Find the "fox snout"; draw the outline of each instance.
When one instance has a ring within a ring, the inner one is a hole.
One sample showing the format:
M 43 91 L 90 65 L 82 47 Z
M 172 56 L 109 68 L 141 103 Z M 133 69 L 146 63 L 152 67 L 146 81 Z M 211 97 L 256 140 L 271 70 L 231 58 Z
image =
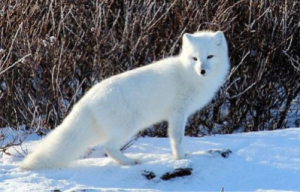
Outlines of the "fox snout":
M 204 62 L 200 64 L 200 66 L 198 70 L 198 74 L 202 76 L 206 76 L 210 74 L 213 70 L 214 66 L 210 63 L 211 64 L 207 63 Z
M 201 71 L 201 75 L 205 75 L 206 71 L 207 70 L 202 69 Z
M 208 70 L 204 68 L 197 66 L 196 68 L 195 66 L 196 73 L 200 76 L 204 76 L 208 75 L 210 70 Z

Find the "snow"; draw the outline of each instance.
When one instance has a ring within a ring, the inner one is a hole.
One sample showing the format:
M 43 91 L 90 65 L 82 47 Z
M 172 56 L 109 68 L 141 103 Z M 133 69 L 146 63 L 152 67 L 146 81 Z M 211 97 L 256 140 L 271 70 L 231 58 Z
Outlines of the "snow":
M 126 155 L 132 158 L 142 159 L 142 163 L 134 166 L 120 166 L 105 155 L 100 145 L 90 151 L 89 156 L 73 162 L 68 168 L 50 170 L 28 171 L 19 170 L 18 166 L 23 157 L 18 157 L 22 151 L 20 147 L 10 148 L 11 156 L 4 154 L 0 155 L 0 191 L 8 192 L 13 191 L 52 191 L 56 189 L 63 191 L 175 191 L 222 191 L 256 191 L 261 192 L 272 191 L 300 191 L 300 128 L 247 133 L 238 133 L 230 135 L 216 135 L 197 138 L 185 137 L 185 147 L 187 151 L 187 159 L 179 160 L 172 159 L 168 138 L 141 138 L 125 151 Z M 192 175 L 174 178 L 170 180 L 163 181 L 160 177 L 167 172 L 171 172 L 178 168 L 192 168 Z M 23 150 L 31 150 L 37 142 L 37 138 L 31 135 L 22 146 Z M 226 158 L 217 153 L 209 153 L 209 150 L 222 150 L 229 149 L 233 152 Z M 157 176 L 150 180 L 143 176 L 143 171 L 151 171 Z

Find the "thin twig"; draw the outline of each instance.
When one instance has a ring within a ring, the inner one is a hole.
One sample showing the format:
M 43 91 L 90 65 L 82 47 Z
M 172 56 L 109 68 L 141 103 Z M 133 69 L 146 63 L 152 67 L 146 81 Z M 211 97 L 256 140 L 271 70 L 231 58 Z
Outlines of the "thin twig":
M 291 65 L 299 72 L 300 72 L 300 63 L 298 62 L 292 57 L 284 50 L 283 51 L 283 52 L 290 60 Z M 295 62 L 299 67 L 298 67 L 293 63 Z
M 24 62 L 24 59 L 32 55 L 30 54 L 28 54 L 26 55 L 20 59 L 15 62 L 11 65 L 2 71 L 1 70 L 0 75 L 4 74 L 5 72 L 12 68 L 16 65 L 21 62 Z

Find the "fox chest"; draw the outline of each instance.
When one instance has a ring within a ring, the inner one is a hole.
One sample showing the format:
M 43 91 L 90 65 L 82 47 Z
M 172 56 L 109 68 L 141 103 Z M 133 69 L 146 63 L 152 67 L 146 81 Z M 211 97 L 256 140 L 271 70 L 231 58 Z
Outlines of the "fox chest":
M 217 89 L 216 87 L 209 87 L 211 86 L 205 87 L 203 85 L 202 89 L 190 95 L 190 96 L 186 104 L 186 106 L 187 114 L 190 115 L 201 109 L 207 105 L 213 98 Z

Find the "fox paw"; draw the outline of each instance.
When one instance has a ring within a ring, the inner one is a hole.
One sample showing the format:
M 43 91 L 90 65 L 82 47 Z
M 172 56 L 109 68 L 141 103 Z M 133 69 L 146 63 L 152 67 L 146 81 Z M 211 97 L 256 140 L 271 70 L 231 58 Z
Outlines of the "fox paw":
M 134 161 L 129 165 L 137 165 L 143 163 L 141 161 L 136 159 L 131 159 Z
M 130 158 L 126 159 L 127 160 L 120 162 L 121 161 L 117 161 L 122 165 L 137 165 L 143 163 L 139 160 L 135 159 L 128 159 Z
M 185 159 L 187 155 L 188 154 L 179 154 L 181 155 L 178 154 L 176 155 L 174 155 L 174 157 L 176 160 Z

